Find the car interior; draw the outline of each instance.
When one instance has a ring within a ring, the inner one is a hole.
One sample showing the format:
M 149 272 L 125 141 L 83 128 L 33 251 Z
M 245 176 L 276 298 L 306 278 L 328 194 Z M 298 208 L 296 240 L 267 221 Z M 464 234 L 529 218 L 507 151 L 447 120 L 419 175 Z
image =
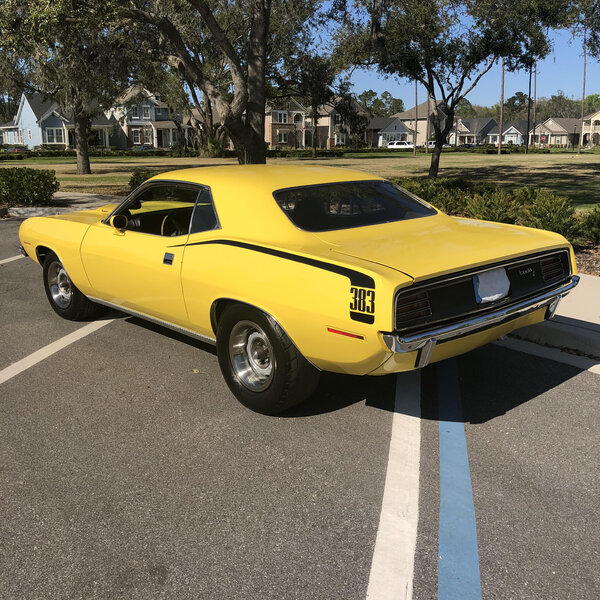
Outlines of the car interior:
M 126 216 L 128 221 L 125 229 L 148 234 L 173 237 L 195 232 L 209 230 L 216 227 L 217 221 L 209 189 L 188 186 L 156 185 L 150 187 L 135 198 L 120 214 Z

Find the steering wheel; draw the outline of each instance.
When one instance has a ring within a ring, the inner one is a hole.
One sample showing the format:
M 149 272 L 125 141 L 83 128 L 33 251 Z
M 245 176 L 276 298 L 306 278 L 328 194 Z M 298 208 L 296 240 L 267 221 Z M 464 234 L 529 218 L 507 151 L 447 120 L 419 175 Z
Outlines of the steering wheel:
M 175 215 L 169 213 L 164 216 L 161 224 L 161 228 L 160 232 L 161 236 L 175 236 L 180 234 L 181 225 Z

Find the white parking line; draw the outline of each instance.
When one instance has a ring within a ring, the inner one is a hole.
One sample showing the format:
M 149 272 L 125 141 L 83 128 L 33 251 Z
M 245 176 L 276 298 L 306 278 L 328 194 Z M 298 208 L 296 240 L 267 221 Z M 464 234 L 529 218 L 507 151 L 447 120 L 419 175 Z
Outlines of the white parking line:
M 547 347 L 523 340 L 512 338 L 495 341 L 494 344 L 513 350 L 534 355 L 570 365 L 595 374 L 600 374 L 600 362 L 589 358 L 568 353 L 555 348 Z
M 114 321 L 114 319 L 92 322 L 48 345 L 20 360 L 14 363 L 0 371 L 0 385 L 31 367 L 71 344 L 81 339 Z
M 417 535 L 419 490 L 420 446 L 420 371 L 413 371 L 397 375 L 395 403 L 384 493 L 379 524 L 366 598 L 370 600 L 411 600 L 413 591 L 413 581 L 414 559 Z
M 14 261 L 25 257 L 21 255 L 17 255 L 5 259 L 1 259 L 0 261 L 0 265 Z

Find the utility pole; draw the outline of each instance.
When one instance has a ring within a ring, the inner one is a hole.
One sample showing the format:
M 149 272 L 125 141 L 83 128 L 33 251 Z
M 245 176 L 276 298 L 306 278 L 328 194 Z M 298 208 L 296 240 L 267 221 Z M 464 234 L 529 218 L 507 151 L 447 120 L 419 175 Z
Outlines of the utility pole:
M 527 127 L 525 147 L 525 154 L 527 154 L 529 146 L 530 126 L 531 99 L 531 86 L 532 70 L 532 66 L 530 66 L 529 77 L 528 100 Z
M 581 148 L 583 135 L 583 131 L 585 108 L 585 95 L 586 73 L 586 39 L 587 31 L 584 25 L 583 51 L 583 57 L 584 61 L 583 68 L 583 86 L 581 108 L 581 130 L 579 138 L 578 149 L 578 155 L 581 151 Z
M 534 63 L 534 88 L 533 111 L 533 136 L 534 148 L 536 143 L 536 116 L 537 94 L 537 59 Z
M 500 106 L 499 125 L 498 148 L 497 154 L 502 155 L 502 147 L 503 125 L 503 115 L 504 93 L 504 88 L 505 66 L 505 60 L 503 56 L 501 66 L 501 87 Z
M 415 80 L 415 124 L 413 138 L 413 156 L 417 157 L 416 156 L 417 149 L 418 129 L 418 110 L 417 108 L 418 104 L 418 83 L 416 79 Z
M 430 100 L 430 95 L 427 89 L 427 97 L 426 120 L 426 130 L 425 149 L 425 153 L 428 154 L 428 148 L 430 132 L 430 117 L 431 113 Z

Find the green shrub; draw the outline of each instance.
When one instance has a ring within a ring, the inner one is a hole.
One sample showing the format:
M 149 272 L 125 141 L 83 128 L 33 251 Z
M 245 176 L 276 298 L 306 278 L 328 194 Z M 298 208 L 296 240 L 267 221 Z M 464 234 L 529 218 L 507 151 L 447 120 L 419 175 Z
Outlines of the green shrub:
M 432 204 L 441 210 L 452 215 L 468 215 L 467 202 L 474 194 L 484 194 L 497 188 L 486 184 L 477 184 L 465 179 L 459 178 L 398 178 L 393 181 L 424 200 Z
M 0 169 L 0 204 L 19 205 L 19 204 L 30 205 L 48 204 L 51 200 L 54 194 L 59 188 L 59 183 L 56 178 L 54 170 L 45 170 L 26 168 L 15 168 Z
M 518 217 L 521 206 L 514 198 L 512 194 L 501 189 L 493 190 L 471 196 L 466 202 L 466 215 L 471 218 L 483 220 L 514 224 Z
M 130 178 L 128 183 L 130 192 L 134 190 L 138 187 L 144 182 L 153 176 L 157 175 L 157 172 L 145 170 L 138 170 L 133 172 Z
M 600 244 L 600 207 L 596 207 L 591 211 L 589 212 L 583 217 L 581 226 L 582 230 L 582 235 L 591 242 L 596 245 Z
M 568 199 L 556 195 L 546 189 L 538 188 L 531 202 L 522 205 L 516 222 L 521 225 L 552 231 L 562 235 L 572 242 L 580 232 L 580 224 L 575 215 L 575 210 Z

